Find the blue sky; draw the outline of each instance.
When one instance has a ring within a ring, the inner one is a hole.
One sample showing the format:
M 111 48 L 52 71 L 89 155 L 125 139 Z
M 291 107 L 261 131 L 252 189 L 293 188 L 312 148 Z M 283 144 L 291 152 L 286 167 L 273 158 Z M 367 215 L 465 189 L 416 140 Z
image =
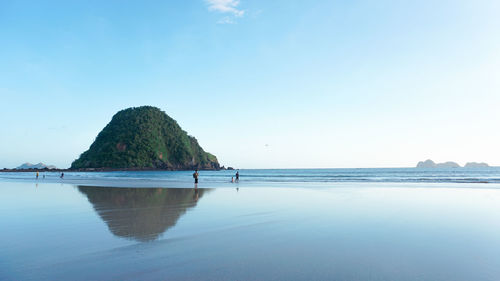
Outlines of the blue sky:
M 189 1 L 0 1 L 0 85 L 2 132 L 0 140 L 0 167 L 14 167 L 24 162 L 41 162 L 66 167 L 89 147 L 98 133 L 118 110 L 133 106 L 152 105 L 159 107 L 172 117 L 208 151 L 216 155 L 223 165 L 248 168 L 383 167 L 414 166 L 418 161 L 430 158 L 436 161 L 483 161 L 500 166 L 500 35 L 500 2 L 491 1 L 274 1 L 197 0 Z

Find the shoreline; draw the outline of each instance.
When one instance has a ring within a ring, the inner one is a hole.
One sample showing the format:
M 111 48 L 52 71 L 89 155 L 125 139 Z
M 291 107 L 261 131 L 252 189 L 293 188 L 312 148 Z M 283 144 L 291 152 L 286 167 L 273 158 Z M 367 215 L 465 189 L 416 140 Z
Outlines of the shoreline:
M 200 170 L 200 180 L 199 187 L 293 187 L 305 187 L 335 188 L 345 186 L 374 187 L 393 186 L 406 187 L 449 187 L 500 188 L 500 169 L 490 170 L 479 170 L 465 169 L 459 173 L 455 172 L 451 173 L 447 170 L 433 171 L 413 169 L 343 169 L 301 170 L 285 169 L 281 170 L 269 169 L 246 169 L 240 171 L 241 178 L 239 182 L 235 182 L 235 171 L 222 170 Z M 38 183 L 49 182 L 101 186 L 132 187 L 194 187 L 193 170 L 173 170 L 143 169 L 138 170 L 108 169 L 77 170 L 67 169 L 25 169 L 21 170 L 5 169 L 0 175 L 0 181 L 16 181 Z M 60 179 L 61 173 L 64 173 L 64 178 Z M 36 180 L 36 173 L 40 174 Z
M 6 168 L 0 169 L 0 172 L 10 173 L 15 172 L 83 172 L 87 173 L 88 172 L 117 172 L 121 171 L 125 172 L 130 171 L 192 171 L 196 170 L 203 171 L 214 171 L 231 170 L 235 169 L 228 169 L 223 167 L 219 169 L 204 169 L 200 168 L 190 169 L 168 169 L 146 168 L 96 168 L 74 169 L 46 169 L 48 168 L 42 169 L 8 169 Z
M 500 189 L 500 183 L 461 182 L 432 183 L 426 182 L 257 182 L 259 181 L 222 182 L 206 181 L 202 180 L 197 184 L 189 180 L 140 179 L 136 178 L 109 178 L 89 179 L 67 178 L 61 179 L 57 176 L 36 179 L 34 178 L 0 178 L 0 182 L 7 183 L 25 183 L 38 185 L 53 184 L 80 186 L 131 188 L 193 188 L 210 189 L 214 188 L 231 189 L 252 189 L 256 188 L 285 189 L 342 189 L 346 188 L 367 189 L 377 188 L 402 189 L 410 188 L 425 189 L 490 189 L 495 190 Z

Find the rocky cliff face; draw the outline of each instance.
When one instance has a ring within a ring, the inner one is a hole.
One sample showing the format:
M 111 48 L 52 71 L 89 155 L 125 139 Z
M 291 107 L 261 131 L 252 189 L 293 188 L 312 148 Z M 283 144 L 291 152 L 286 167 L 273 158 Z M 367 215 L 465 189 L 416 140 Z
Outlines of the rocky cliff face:
M 122 110 L 115 114 L 110 122 L 98 135 L 88 150 L 81 154 L 79 158 L 72 163 L 71 169 L 109 168 L 114 169 L 168 169 L 172 170 L 211 169 L 220 169 L 219 164 L 215 156 L 203 150 L 196 139 L 183 131 L 176 121 L 156 107 L 144 106 Z

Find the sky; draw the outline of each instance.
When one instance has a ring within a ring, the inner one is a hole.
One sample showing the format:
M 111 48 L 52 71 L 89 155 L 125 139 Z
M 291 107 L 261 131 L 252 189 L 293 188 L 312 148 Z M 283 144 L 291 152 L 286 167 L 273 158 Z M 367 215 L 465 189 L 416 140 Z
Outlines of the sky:
M 242 0 L 142 1 L 7 1 L 0 1 L 0 167 L 13 168 L 25 162 L 51 164 L 64 169 L 91 145 L 97 135 L 117 111 L 133 106 L 150 105 L 158 107 L 177 120 L 183 129 L 197 138 L 203 148 L 217 156 L 222 165 L 243 168 L 336 168 L 359 167 L 411 167 L 421 160 L 432 159 L 437 162 L 455 161 L 462 165 L 472 160 L 500 166 L 500 2 L 495 0 L 346 1 Z

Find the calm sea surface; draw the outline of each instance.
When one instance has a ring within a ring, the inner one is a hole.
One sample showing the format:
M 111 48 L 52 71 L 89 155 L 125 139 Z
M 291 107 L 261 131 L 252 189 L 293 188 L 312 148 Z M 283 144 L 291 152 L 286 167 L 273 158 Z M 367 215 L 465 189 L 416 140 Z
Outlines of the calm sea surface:
M 491 183 L 500 184 L 500 167 L 492 167 L 490 168 L 470 168 L 428 169 L 406 168 L 371 168 L 349 169 L 259 169 L 240 170 L 241 177 L 240 184 L 247 186 L 281 186 L 285 187 L 294 186 L 329 186 L 333 183 Z M 60 173 L 53 173 L 49 172 L 40 174 L 40 182 L 45 173 L 45 182 L 60 182 L 77 184 L 81 183 L 95 185 L 127 186 L 174 187 L 191 187 L 193 180 L 192 175 L 193 171 L 128 171 L 126 172 L 66 172 L 63 180 L 59 179 Z M 232 187 L 231 179 L 237 171 L 229 171 L 200 171 L 200 184 L 209 187 Z M 0 180 L 9 180 L 32 181 L 36 173 L 26 173 L 0 173 Z
M 500 280 L 500 169 L 492 168 L 475 170 L 359 169 L 305 170 L 240 170 L 242 180 L 235 184 L 228 182 L 235 171 L 201 172 L 201 181 L 196 189 L 192 182 L 191 172 L 147 172 L 67 173 L 62 181 L 55 172 L 35 181 L 33 173 L 0 173 L 0 280 L 468 280 Z

